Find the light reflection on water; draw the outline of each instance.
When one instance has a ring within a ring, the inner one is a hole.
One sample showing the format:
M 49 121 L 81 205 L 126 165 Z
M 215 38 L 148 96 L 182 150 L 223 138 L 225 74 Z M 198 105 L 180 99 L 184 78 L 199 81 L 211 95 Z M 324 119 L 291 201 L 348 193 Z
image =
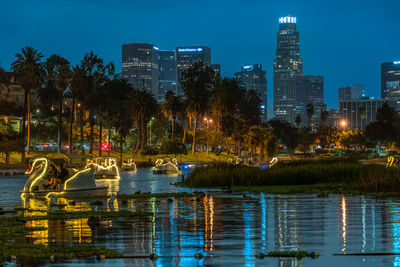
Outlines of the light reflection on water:
M 89 222 L 88 218 L 68 220 L 39 220 L 28 222 L 29 226 L 44 227 L 48 230 L 34 231 L 26 236 L 36 244 L 72 245 L 77 244 L 103 245 L 129 255 L 147 255 L 155 252 L 162 257 L 153 263 L 148 259 L 108 259 L 102 262 L 75 259 L 58 265 L 82 265 L 93 263 L 105 266 L 121 265 L 156 266 L 203 266 L 207 265 L 230 266 L 364 266 L 400 266 L 400 256 L 382 256 L 364 257 L 358 256 L 336 257 L 332 253 L 379 252 L 400 252 L 400 203 L 398 199 L 385 199 L 377 200 L 369 197 L 333 195 L 328 198 L 317 198 L 313 195 L 277 195 L 259 194 L 248 200 L 243 200 L 242 196 L 215 192 L 202 196 L 170 200 L 157 198 L 119 200 L 98 202 L 92 200 L 76 201 L 60 198 L 57 205 L 49 208 L 69 211 L 114 210 L 151 211 L 155 214 L 149 218 L 103 220 L 94 224 Z M 133 193 L 137 191 L 153 193 L 191 191 L 188 189 L 178 188 L 171 184 L 179 180 L 180 176 L 153 175 L 150 169 L 139 169 L 137 173 L 123 174 L 121 181 L 103 181 L 98 183 L 108 184 L 111 193 L 119 192 L 125 194 Z M 26 177 L 0 177 L 0 207 L 8 208 L 22 205 L 18 193 L 25 181 Z M 266 258 L 261 260 L 255 258 L 256 253 L 277 250 L 296 250 L 319 251 L 321 255 L 319 259 Z M 38 200 L 31 199 L 25 204 L 32 209 L 41 211 L 26 211 L 26 215 L 39 215 L 48 210 L 48 204 Z M 208 257 L 197 259 L 193 256 L 198 252 Z

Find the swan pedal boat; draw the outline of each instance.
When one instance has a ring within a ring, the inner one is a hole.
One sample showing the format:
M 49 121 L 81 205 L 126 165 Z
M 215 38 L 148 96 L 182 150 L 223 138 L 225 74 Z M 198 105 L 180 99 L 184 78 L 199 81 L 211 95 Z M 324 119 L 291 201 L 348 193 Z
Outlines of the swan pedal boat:
M 122 163 L 121 170 L 121 171 L 125 171 L 132 172 L 137 170 L 136 164 L 134 162 L 132 158 L 131 158 L 126 162 Z
M 153 174 L 180 174 L 183 172 L 179 171 L 177 159 L 173 158 L 171 160 L 165 163 L 164 163 L 163 159 L 157 159 L 157 161 L 155 163 L 155 167 L 153 171 Z
M 95 179 L 120 179 L 119 169 L 118 168 L 117 164 L 117 160 L 115 157 L 101 156 L 91 159 L 87 166 L 88 168 L 91 164 L 94 168 L 94 175 Z
M 57 188 L 52 188 L 49 184 L 49 170 L 51 165 L 56 168 L 54 164 L 50 159 L 43 157 L 36 157 L 30 160 L 30 168 L 27 173 L 29 177 L 25 184 L 24 189 L 21 191 L 22 197 L 31 196 L 35 198 L 47 198 L 53 196 L 64 196 L 73 197 L 86 196 L 93 195 L 91 196 L 107 195 L 108 187 L 97 187 L 95 183 L 93 172 L 93 168 L 86 168 L 80 171 L 76 170 L 74 174 L 70 175 L 63 184 L 57 185 Z

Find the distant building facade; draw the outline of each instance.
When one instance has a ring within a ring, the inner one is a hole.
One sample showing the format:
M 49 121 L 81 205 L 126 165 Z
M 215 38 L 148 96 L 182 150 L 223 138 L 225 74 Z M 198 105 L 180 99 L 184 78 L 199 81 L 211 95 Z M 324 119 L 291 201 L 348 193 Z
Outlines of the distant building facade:
M 254 89 L 258 92 L 262 102 L 260 108 L 262 116 L 260 121 L 267 122 L 267 76 L 266 71 L 262 69 L 262 64 L 253 64 L 249 65 L 241 65 L 241 71 L 234 74 L 234 78 L 243 86 L 248 90 Z
M 363 85 L 355 84 L 350 85 L 352 86 L 341 87 L 338 89 L 339 97 L 339 102 L 345 100 L 359 99 L 363 97 L 365 97 L 365 89 Z
M 309 75 L 298 75 L 296 78 L 296 117 L 300 115 L 301 121 L 299 127 L 301 128 L 310 126 L 310 129 L 315 132 L 321 124 L 321 112 L 325 110 L 326 106 L 324 103 L 324 83 L 323 76 Z M 307 105 L 311 104 L 313 106 L 314 112 L 310 120 L 310 125 L 308 123 Z
M 400 101 L 395 100 L 391 99 L 388 100 L 382 99 L 365 98 L 363 99 L 345 100 L 340 102 L 340 113 L 342 117 L 347 123 L 346 128 L 351 130 L 360 129 L 365 129 L 366 125 L 376 120 L 376 115 L 378 108 L 382 107 L 383 104 L 386 103 L 393 108 L 398 112 L 400 111 Z
M 396 99 L 400 99 L 400 61 L 396 61 L 394 62 L 390 62 L 382 63 L 381 66 L 381 97 L 385 99 L 395 98 Z
M 157 100 L 159 96 L 158 74 L 159 70 L 158 63 L 159 65 L 159 55 L 158 48 L 152 44 L 140 43 L 131 43 L 127 44 L 122 44 L 122 77 L 128 80 L 131 85 L 136 89 L 144 90 L 153 93 Z
M 169 91 L 173 91 L 177 95 L 177 71 L 175 51 L 171 50 L 172 51 L 159 51 L 159 97 L 158 101 L 162 103 L 165 101 L 165 94 Z
M 296 115 L 296 76 L 301 75 L 303 71 L 303 63 L 300 56 L 299 33 L 297 30 L 296 21 L 296 17 L 287 16 L 279 19 L 279 30 L 277 34 L 277 41 L 276 58 L 274 62 L 273 90 L 274 98 L 274 116 L 278 119 L 294 123 Z
M 184 93 L 179 81 L 182 79 L 182 73 L 186 70 L 190 68 L 194 63 L 199 62 L 203 62 L 203 65 L 206 66 L 211 67 L 211 49 L 205 46 L 183 46 L 181 47 L 176 47 L 176 57 L 177 67 L 178 89 L 178 95 L 183 96 Z
M 10 82 L 7 84 L 0 84 L 0 102 L 3 102 L 16 105 L 23 107 L 25 94 L 23 89 L 20 85 L 16 83 L 15 78 L 11 72 L 6 73 L 8 81 Z M 32 100 L 36 100 L 36 98 L 34 95 Z

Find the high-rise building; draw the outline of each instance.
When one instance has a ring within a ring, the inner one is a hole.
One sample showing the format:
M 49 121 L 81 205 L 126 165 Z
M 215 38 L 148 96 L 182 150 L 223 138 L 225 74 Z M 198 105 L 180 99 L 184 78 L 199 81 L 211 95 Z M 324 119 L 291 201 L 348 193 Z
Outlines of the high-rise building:
M 338 91 L 339 95 L 339 102 L 345 100 L 359 99 L 363 97 L 365 97 L 365 89 L 363 85 L 355 84 L 350 85 L 352 86 L 340 87 Z
M 311 131 L 316 131 L 320 125 L 321 119 L 321 112 L 325 110 L 326 106 L 324 103 L 324 85 L 323 76 L 307 75 L 298 75 L 296 78 L 296 117 L 300 115 L 301 121 L 299 127 L 311 127 Z M 314 112 L 310 119 L 310 123 L 308 120 L 307 105 L 313 105 Z
M 211 64 L 211 66 L 215 73 L 219 75 L 221 74 L 221 64 Z
M 381 97 L 385 99 L 396 98 L 396 99 L 400 98 L 400 61 L 397 61 L 393 62 L 381 63 Z
M 378 108 L 382 107 L 383 104 L 386 103 L 393 108 L 398 112 L 400 111 L 400 102 L 392 99 L 387 100 L 383 99 L 365 98 L 361 98 L 363 99 L 344 100 L 339 103 L 340 112 L 342 119 L 346 122 L 345 127 L 352 130 L 357 129 L 363 129 L 370 123 L 376 121 L 376 115 Z
M 203 62 L 203 65 L 206 66 L 211 67 L 211 49 L 205 46 L 186 46 L 182 47 L 176 47 L 176 58 L 177 66 L 178 88 L 178 95 L 182 95 L 184 94 L 179 82 L 182 78 L 183 71 L 191 67 L 194 63 L 199 62 Z
M 303 63 L 300 57 L 299 32 L 297 30 L 296 21 L 295 17 L 288 16 L 279 18 L 279 30 L 277 34 L 277 43 L 276 58 L 274 62 L 273 92 L 274 96 L 274 114 L 275 118 L 291 122 L 294 122 L 296 115 L 296 76 L 301 75 L 303 71 Z
M 159 94 L 158 77 L 158 70 L 159 59 L 158 48 L 152 44 L 140 43 L 131 43 L 127 44 L 122 44 L 122 77 L 128 80 L 132 85 L 135 89 L 140 89 L 145 90 L 152 93 L 157 99 Z
M 171 50 L 172 51 L 159 51 L 159 97 L 158 102 L 164 102 L 166 92 L 173 91 L 177 95 L 177 75 L 176 60 L 175 51 Z
M 261 119 L 263 122 L 267 121 L 267 78 L 266 71 L 262 69 L 262 64 L 253 64 L 251 65 L 241 65 L 241 71 L 234 74 L 234 78 L 243 86 L 248 90 L 254 89 L 258 92 L 262 102 L 260 107 L 262 116 Z

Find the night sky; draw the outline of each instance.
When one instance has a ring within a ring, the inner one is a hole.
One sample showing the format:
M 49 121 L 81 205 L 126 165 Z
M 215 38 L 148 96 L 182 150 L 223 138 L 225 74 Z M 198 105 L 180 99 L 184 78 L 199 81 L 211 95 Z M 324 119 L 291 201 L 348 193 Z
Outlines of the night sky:
M 121 43 L 142 42 L 153 43 L 164 50 L 186 45 L 205 45 L 212 48 L 212 63 L 221 63 L 222 75 L 232 77 L 234 72 L 239 71 L 241 64 L 262 63 L 267 72 L 269 112 L 272 107 L 272 77 L 279 17 L 289 15 L 297 17 L 297 24 L 300 35 L 301 56 L 304 63 L 304 74 L 323 75 L 325 80 L 325 100 L 330 108 L 337 107 L 337 87 L 355 83 L 364 84 L 368 95 L 380 98 L 380 62 L 400 60 L 400 0 L 373 1 L 367 0 L 306 1 L 294 0 L 277 1 L 259 0 L 211 0 L 195 1 L 185 0 L 121 1 L 33 0 L 22 1 L 12 0 L 0 0 L 0 66 L 9 70 L 17 52 L 27 45 L 35 47 L 47 57 L 55 53 L 67 58 L 72 64 L 77 64 L 84 54 L 92 50 L 106 60 L 114 62 L 119 73 L 121 69 Z

